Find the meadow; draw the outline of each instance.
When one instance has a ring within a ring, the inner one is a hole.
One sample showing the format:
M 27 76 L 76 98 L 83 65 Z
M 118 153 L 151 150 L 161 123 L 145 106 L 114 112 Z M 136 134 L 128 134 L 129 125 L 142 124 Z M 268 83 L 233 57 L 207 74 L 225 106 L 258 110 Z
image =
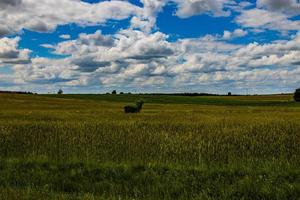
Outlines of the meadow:
M 24 95 L 0 94 L 0 199 L 129 199 L 262 199 L 300 199 L 300 104 L 293 102 L 291 95 L 239 96 L 196 97 L 137 95 Z M 141 113 L 135 114 L 125 114 L 122 107 L 142 98 L 145 104 Z

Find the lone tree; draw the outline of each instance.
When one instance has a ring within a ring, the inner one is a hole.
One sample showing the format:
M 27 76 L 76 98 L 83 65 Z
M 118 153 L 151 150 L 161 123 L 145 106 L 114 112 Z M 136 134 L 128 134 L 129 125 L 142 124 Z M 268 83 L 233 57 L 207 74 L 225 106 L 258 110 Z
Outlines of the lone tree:
M 114 90 L 112 92 L 113 95 L 117 94 L 117 92 L 118 91 Z
M 296 89 L 296 90 L 294 94 L 294 100 L 298 102 L 300 102 L 300 88 Z
M 232 96 L 232 93 L 230 92 L 228 92 L 228 96 Z
M 60 95 L 63 94 L 63 90 L 62 89 L 58 89 L 60 90 L 56 93 Z

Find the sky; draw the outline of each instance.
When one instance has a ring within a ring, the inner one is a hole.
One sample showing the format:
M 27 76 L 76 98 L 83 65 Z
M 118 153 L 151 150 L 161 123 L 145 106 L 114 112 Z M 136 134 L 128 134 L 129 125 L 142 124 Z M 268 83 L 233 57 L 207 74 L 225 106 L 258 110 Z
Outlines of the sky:
M 225 94 L 229 92 L 237 94 L 261 94 L 293 92 L 300 84 L 300 0 L 253 0 L 249 1 L 239 0 L 93 0 L 0 0 L 0 90 L 31 91 L 41 93 L 54 93 L 61 88 L 66 93 L 104 93 L 114 90 L 125 92 L 149 92 L 158 93 L 201 92 Z

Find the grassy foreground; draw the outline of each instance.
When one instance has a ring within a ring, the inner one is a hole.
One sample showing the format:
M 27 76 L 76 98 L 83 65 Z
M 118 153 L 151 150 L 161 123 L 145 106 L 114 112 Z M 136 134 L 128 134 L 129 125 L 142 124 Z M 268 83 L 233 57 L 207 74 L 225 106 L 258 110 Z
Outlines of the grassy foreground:
M 195 97 L 104 95 L 80 95 L 44 96 L 8 95 L 0 94 L 0 195 L 1 199 L 299 199 L 300 195 L 300 105 L 290 101 L 292 96 L 220 97 Z M 126 103 L 140 98 L 144 99 L 146 103 L 141 114 L 124 114 L 122 108 Z

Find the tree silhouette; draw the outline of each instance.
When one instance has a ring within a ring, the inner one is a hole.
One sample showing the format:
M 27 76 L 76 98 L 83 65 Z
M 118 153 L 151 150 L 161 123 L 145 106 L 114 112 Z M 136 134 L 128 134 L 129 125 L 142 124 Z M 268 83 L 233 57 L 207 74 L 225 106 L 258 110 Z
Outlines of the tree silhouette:
M 63 94 L 63 90 L 61 89 L 59 89 L 57 93 L 58 94 L 60 95 Z
M 294 94 L 294 100 L 298 102 L 300 102 L 300 88 L 296 89 L 296 90 Z

